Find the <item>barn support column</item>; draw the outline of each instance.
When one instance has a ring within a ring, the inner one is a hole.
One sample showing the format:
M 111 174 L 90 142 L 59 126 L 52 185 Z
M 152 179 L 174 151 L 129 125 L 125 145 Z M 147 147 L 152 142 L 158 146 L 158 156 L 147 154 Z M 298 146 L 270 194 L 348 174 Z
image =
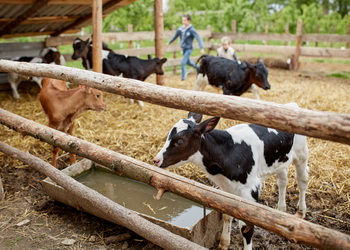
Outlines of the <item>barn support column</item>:
M 163 58 L 164 54 L 164 41 L 163 43 L 164 37 L 164 24 L 163 11 L 163 7 L 162 0 L 154 0 L 154 11 L 155 39 L 155 47 L 156 57 L 161 58 Z M 157 77 L 156 81 L 158 85 L 163 85 L 164 83 L 164 77 L 161 75 L 157 75 Z
M 92 3 L 92 11 L 93 31 L 93 35 L 92 39 L 93 45 L 93 70 L 96 72 L 102 73 L 102 42 L 101 38 L 102 30 L 102 0 L 93 0 Z

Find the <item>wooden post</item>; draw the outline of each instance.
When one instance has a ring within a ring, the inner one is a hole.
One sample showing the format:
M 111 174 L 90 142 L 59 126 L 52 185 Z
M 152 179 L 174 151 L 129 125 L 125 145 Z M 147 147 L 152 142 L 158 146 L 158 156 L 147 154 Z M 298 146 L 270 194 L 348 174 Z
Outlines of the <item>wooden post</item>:
M 289 34 L 289 23 L 286 23 L 285 26 L 285 34 Z M 286 41 L 285 40 L 284 45 L 287 46 L 288 42 Z
M 211 49 L 211 46 L 207 48 L 207 54 L 209 55 L 211 51 L 212 47 Z M 211 35 L 211 26 L 209 25 L 207 25 L 207 29 L 210 33 Z M 208 40 L 209 40 L 209 39 L 208 38 Z
M 92 10 L 93 24 L 93 39 L 92 37 L 93 43 L 93 70 L 96 72 L 102 73 L 102 41 L 101 37 L 102 31 L 102 0 L 93 0 Z
M 267 22 L 265 25 L 265 34 L 268 34 L 269 30 L 268 32 L 269 28 L 269 24 Z M 267 40 L 264 40 L 264 45 L 267 45 Z
M 236 28 L 237 23 L 236 20 L 232 20 L 231 23 L 231 31 L 232 33 L 236 33 L 237 31 L 237 26 Z M 232 44 L 236 43 L 235 42 L 232 38 Z
M 177 66 L 175 65 L 173 69 L 173 74 L 175 75 L 177 72 Z M 175 50 L 173 53 L 173 59 L 176 59 L 177 57 L 176 53 L 177 55 L 177 53 Z M 175 33 L 177 28 L 176 27 L 174 24 L 172 27 L 172 29 L 174 32 Z
M 154 3 L 154 15 L 155 23 L 154 21 L 155 27 L 155 41 L 156 57 L 161 58 L 163 58 L 164 54 L 164 26 L 163 9 L 163 5 L 162 0 L 155 0 Z M 163 85 L 164 83 L 164 77 L 161 75 L 157 75 L 157 77 L 156 81 L 158 85 Z
M 320 32 L 320 26 L 321 25 L 317 24 L 316 29 L 316 33 L 319 34 Z M 315 42 L 315 47 L 318 47 L 318 41 Z
M 333 24 L 331 30 L 331 34 L 334 34 L 335 32 L 335 24 Z M 330 47 L 333 47 L 333 42 L 331 42 L 330 45 Z
M 347 34 L 350 35 L 350 17 L 349 15 L 348 28 Z M 346 48 L 350 48 L 350 44 L 348 41 L 346 44 Z
M 297 24 L 296 39 L 296 45 L 294 59 L 293 70 L 298 70 L 299 66 L 299 59 L 301 47 L 302 33 L 302 20 L 299 19 Z
M 131 33 L 133 32 L 133 25 L 132 24 L 128 24 L 128 32 Z M 131 41 L 128 41 L 128 47 L 129 49 L 133 48 L 133 41 L 129 40 Z

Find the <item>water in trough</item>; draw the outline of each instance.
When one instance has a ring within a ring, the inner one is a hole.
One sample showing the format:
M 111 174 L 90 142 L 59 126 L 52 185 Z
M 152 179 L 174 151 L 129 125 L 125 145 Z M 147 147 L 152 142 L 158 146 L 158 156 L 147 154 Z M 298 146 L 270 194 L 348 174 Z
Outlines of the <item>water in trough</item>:
M 127 208 L 143 214 L 148 215 L 167 222 L 179 227 L 185 227 L 189 228 L 196 224 L 204 216 L 203 211 L 203 207 L 199 204 L 172 193 L 165 193 L 159 201 L 154 198 L 158 191 L 153 187 L 137 181 L 121 177 L 113 173 L 105 171 L 97 167 L 93 167 L 88 171 L 76 178 L 76 180 L 102 194 L 112 200 Z M 208 209 L 207 214 L 211 211 Z

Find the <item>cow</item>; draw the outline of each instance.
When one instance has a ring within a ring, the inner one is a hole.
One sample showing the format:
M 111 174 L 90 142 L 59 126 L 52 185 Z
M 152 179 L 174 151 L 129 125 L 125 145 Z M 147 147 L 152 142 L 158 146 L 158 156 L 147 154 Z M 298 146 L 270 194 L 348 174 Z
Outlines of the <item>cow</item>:
M 57 49 L 52 47 L 47 47 L 49 48 L 45 48 L 40 52 L 39 57 L 31 57 L 25 56 L 17 58 L 14 58 L 13 60 L 22 62 L 37 63 L 43 63 L 52 64 L 63 65 L 65 64 L 65 60 L 64 58 Z M 40 77 L 25 77 L 16 73 L 12 72 L 8 73 L 8 81 L 11 87 L 14 99 L 15 98 L 19 100 L 20 96 L 18 92 L 18 86 L 22 81 L 30 79 L 32 81 L 36 82 L 41 89 L 41 84 L 42 78 Z
M 80 58 L 82 58 L 83 67 L 88 70 L 92 70 L 93 68 L 92 55 L 92 44 L 89 38 L 85 41 L 79 38 L 76 38 L 73 43 L 73 51 L 72 60 L 76 60 Z M 106 59 L 107 58 L 109 53 L 114 51 L 110 49 L 109 49 L 106 43 L 102 42 L 102 59 Z
M 285 199 L 287 183 L 288 167 L 292 162 L 295 166 L 297 183 L 300 191 L 298 207 L 304 218 L 307 210 L 305 197 L 308 180 L 308 150 L 305 136 L 285 132 L 275 129 L 253 124 L 240 124 L 225 130 L 214 129 L 219 121 L 220 117 L 214 117 L 201 122 L 202 115 L 190 112 L 187 119 L 182 119 L 173 126 L 168 134 L 165 144 L 153 160 L 156 166 L 163 168 L 174 166 L 179 166 L 188 162 L 192 162 L 206 172 L 210 180 L 214 182 L 220 189 L 252 201 L 258 202 L 264 180 L 271 175 L 276 175 L 279 192 L 278 210 L 286 211 L 286 203 Z M 227 249 L 230 243 L 230 235 L 232 220 L 231 216 L 223 215 L 224 223 L 220 241 L 219 248 Z M 252 239 L 254 227 L 239 220 L 240 231 L 243 236 L 245 250 L 252 249 Z M 288 104 L 294 107 L 298 105 Z
M 48 126 L 50 127 L 71 135 L 73 130 L 75 118 L 84 111 L 89 110 L 101 111 L 105 109 L 105 104 L 103 100 L 103 95 L 101 91 L 82 85 L 77 88 L 68 90 L 65 81 L 48 78 L 43 78 L 42 83 L 42 88 L 39 94 L 39 99 L 45 113 L 49 119 Z M 53 148 L 52 165 L 56 167 L 57 164 L 56 159 L 60 148 Z M 72 164 L 76 162 L 76 158 L 74 154 L 70 154 L 70 163 Z
M 161 59 L 157 58 L 149 59 L 144 60 L 134 56 L 121 55 L 107 50 L 103 50 L 103 59 L 102 63 L 103 73 L 115 76 L 122 76 L 126 78 L 137 79 L 135 80 L 145 81 L 148 76 L 154 73 L 158 75 L 164 75 L 163 64 L 168 60 L 165 58 Z M 83 60 L 83 66 L 87 69 L 92 69 L 92 46 L 90 45 L 88 40 L 84 41 L 78 38 L 74 42 L 73 46 L 74 52 L 71 59 L 77 60 L 80 56 Z M 139 105 L 143 107 L 143 102 L 139 100 Z
M 222 88 L 224 95 L 230 95 L 239 96 L 248 90 L 251 89 L 256 99 L 259 99 L 258 91 L 254 84 L 263 89 L 266 90 L 270 89 L 270 85 L 268 81 L 268 71 L 262 62 L 258 62 L 255 64 L 251 64 L 247 62 L 243 62 L 231 60 L 225 58 L 206 55 L 202 55 L 197 61 L 200 65 L 195 86 L 195 90 L 203 90 L 207 83 L 216 87 Z

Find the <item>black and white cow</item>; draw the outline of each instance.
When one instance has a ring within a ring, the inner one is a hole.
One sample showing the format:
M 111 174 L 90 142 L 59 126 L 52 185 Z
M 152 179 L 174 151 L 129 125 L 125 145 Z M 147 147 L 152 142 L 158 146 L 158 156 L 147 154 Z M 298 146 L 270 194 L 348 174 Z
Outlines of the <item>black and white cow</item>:
M 56 48 L 52 47 L 49 47 L 42 49 L 39 54 L 39 57 L 31 57 L 25 56 L 17 58 L 13 58 L 14 61 L 24 62 L 35 63 L 43 63 L 52 64 L 63 65 L 65 64 L 65 60 L 64 58 Z M 8 73 L 8 81 L 12 89 L 13 97 L 17 99 L 21 98 L 18 92 L 18 86 L 22 81 L 30 79 L 32 81 L 36 82 L 41 89 L 41 85 L 42 77 L 31 77 L 27 78 L 20 75 L 16 73 L 12 72 Z
M 92 70 L 93 68 L 92 55 L 92 43 L 89 38 L 85 41 L 79 38 L 76 38 L 73 43 L 73 49 L 72 60 L 76 60 L 80 58 L 82 58 L 82 63 L 84 68 L 88 70 Z M 109 49 L 106 43 L 102 42 L 102 60 L 107 59 L 110 52 L 114 53 L 113 50 Z
M 263 181 L 271 175 L 276 175 L 279 192 L 278 210 L 286 211 L 286 204 L 285 200 L 287 183 L 288 167 L 292 162 L 295 166 L 297 182 L 300 190 L 298 206 L 304 217 L 306 212 L 305 196 L 308 180 L 308 150 L 305 136 L 289 133 L 253 124 L 240 124 L 225 130 L 214 129 L 220 118 L 214 117 L 201 122 L 202 115 L 189 112 L 188 119 L 182 119 L 173 126 L 168 135 L 165 144 L 154 159 L 154 163 L 161 168 L 166 168 L 172 166 L 178 166 L 188 162 L 194 163 L 207 173 L 209 178 L 224 191 L 240 196 L 251 201 L 258 201 Z M 230 243 L 230 236 L 232 217 L 224 214 L 224 224 L 219 247 L 226 250 Z M 239 224 L 244 243 L 244 249 L 252 249 L 252 238 L 254 229 L 253 225 L 246 226 L 241 220 Z
M 231 60 L 225 58 L 206 55 L 202 55 L 196 63 L 200 62 L 200 69 L 199 69 L 194 90 L 203 90 L 208 83 L 213 86 L 222 88 L 224 95 L 230 95 L 239 96 L 249 90 L 253 93 L 256 99 L 259 99 L 259 95 L 258 90 L 255 85 L 265 90 L 271 89 L 268 80 L 268 71 L 262 61 L 258 62 L 255 64 L 251 64 L 247 62 L 243 62 Z
M 108 49 L 104 44 L 102 52 L 102 63 L 103 73 L 115 76 L 121 76 L 125 78 L 129 78 L 144 81 L 152 74 L 162 75 L 164 74 L 163 65 L 167 60 L 167 58 L 160 59 L 158 58 L 150 58 L 146 60 L 137 57 L 118 54 Z M 92 70 L 92 45 L 89 40 L 84 41 L 79 38 L 76 38 L 73 44 L 74 54 L 73 52 L 72 59 L 75 60 L 82 57 L 84 69 Z M 140 106 L 144 106 L 143 101 L 138 101 Z M 132 99 L 129 100 L 133 103 Z

